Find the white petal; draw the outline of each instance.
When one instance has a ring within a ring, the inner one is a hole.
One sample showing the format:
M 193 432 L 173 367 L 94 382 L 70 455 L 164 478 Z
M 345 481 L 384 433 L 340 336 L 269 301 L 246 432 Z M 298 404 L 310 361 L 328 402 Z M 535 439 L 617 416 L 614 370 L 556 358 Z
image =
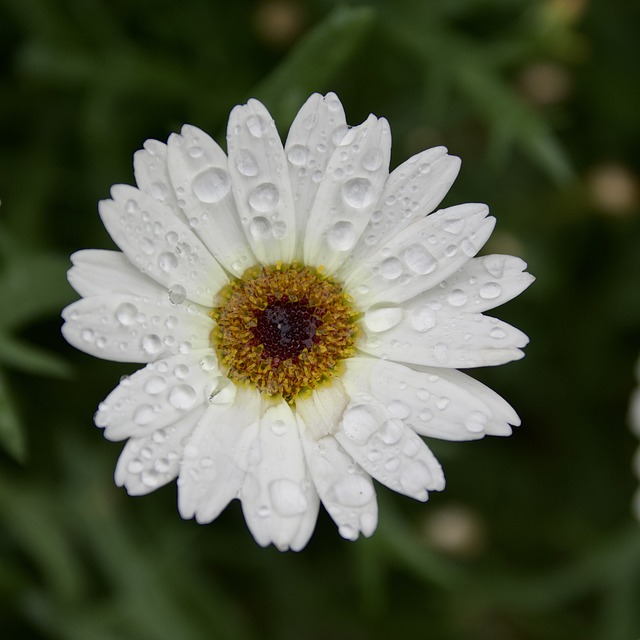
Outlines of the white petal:
M 144 149 L 138 150 L 134 155 L 134 171 L 137 186 L 140 190 L 159 202 L 169 206 L 182 221 L 186 223 L 186 219 L 179 205 L 174 188 L 169 175 L 168 164 L 168 155 L 167 144 L 151 139 L 144 142 Z
M 289 167 L 289 173 L 296 213 L 296 226 L 298 230 L 296 257 L 303 260 L 303 249 L 304 231 L 320 184 L 325 173 L 327 165 L 336 147 L 347 132 L 347 127 L 344 110 L 337 96 L 333 93 L 329 93 L 324 97 L 316 93 L 309 98 L 299 111 L 290 128 L 285 145 L 285 150 Z
M 524 354 L 519 350 L 529 342 L 527 336 L 517 329 L 495 318 L 473 313 L 457 313 L 449 309 L 434 310 L 427 306 L 405 311 L 401 321 L 384 332 L 376 333 L 364 327 L 364 336 L 357 346 L 368 354 L 398 362 L 439 367 L 462 368 L 497 365 L 522 358 Z
M 167 297 L 156 299 L 120 294 L 103 294 L 81 299 L 65 308 L 61 314 L 65 322 L 61 331 L 69 343 L 88 354 L 104 359 L 122 362 L 152 362 L 168 355 L 209 346 L 209 335 L 214 326 L 214 322 L 201 307 L 192 303 L 172 304 Z
M 481 438 L 485 435 L 508 435 L 512 432 L 509 423 L 519 425 L 519 419 L 513 410 L 503 399 L 481 383 L 460 372 L 446 369 L 425 368 L 417 371 L 400 364 L 373 358 L 352 358 L 347 361 L 344 382 L 353 402 L 363 403 L 371 402 L 371 398 L 383 405 L 393 420 L 400 420 L 421 435 L 449 440 L 468 440 Z
M 319 506 L 318 495 L 310 480 L 294 414 L 285 401 L 267 408 L 260 422 L 259 448 L 250 464 L 241 492 L 242 507 L 246 522 L 254 538 L 262 547 L 272 543 L 280 550 L 291 549 L 299 551 L 306 543 L 315 523 Z
M 251 99 L 245 106 L 236 106 L 230 114 L 227 135 L 229 159 L 229 171 L 232 178 L 232 187 L 243 227 L 254 254 L 263 264 L 290 263 L 294 256 L 296 237 L 296 224 L 293 200 L 284 150 L 274 122 L 267 110 L 259 101 Z
M 240 277 L 246 269 L 256 263 L 242 228 L 231 188 L 231 178 L 228 172 L 227 155 L 212 138 L 196 127 L 184 125 L 180 134 L 169 137 L 168 166 L 172 184 L 179 196 L 180 205 L 188 215 L 188 221 L 192 228 L 218 261 L 229 271 Z
M 224 271 L 202 243 L 187 226 L 179 219 L 174 210 L 135 188 L 127 185 L 115 185 L 111 191 L 112 199 L 99 202 L 100 214 L 109 234 L 133 264 L 156 281 L 171 289 L 184 291 L 189 299 L 202 304 L 210 304 L 214 296 L 229 281 Z
M 100 250 L 81 250 L 70 256 L 74 266 L 68 271 L 67 276 L 71 285 L 80 295 L 84 297 L 109 293 L 125 293 L 147 297 L 159 297 L 166 294 L 166 290 L 156 282 L 140 272 L 138 268 L 131 264 L 124 254 L 118 251 Z
M 338 527 L 341 536 L 350 540 L 356 540 L 361 531 L 368 538 L 377 526 L 378 509 L 375 490 L 370 476 L 362 470 L 342 448 L 333 436 L 326 436 L 318 439 L 308 433 L 316 431 L 312 425 L 306 425 L 298 415 L 300 436 L 310 473 L 317 491 L 323 504 Z
M 182 453 L 184 439 L 189 435 L 204 412 L 206 407 L 202 406 L 183 417 L 175 423 L 142 438 L 129 438 L 118 460 L 115 473 L 115 481 L 118 486 L 125 486 L 129 495 L 144 495 L 168 483 L 177 477 Z
M 356 299 L 365 301 L 368 306 L 382 302 L 403 302 L 435 286 L 455 272 L 479 250 L 490 236 L 495 224 L 495 218 L 487 217 L 488 209 L 484 204 L 464 204 L 435 212 L 424 218 L 415 222 L 387 242 L 377 251 L 360 263 L 350 274 L 345 283 Z
M 377 208 L 352 254 L 348 259 L 351 264 L 356 265 L 413 222 L 432 212 L 449 190 L 458 174 L 460 167 L 460 159 L 455 156 L 448 156 L 446 147 L 436 147 L 417 154 L 395 169 L 390 175 L 386 183 Z
M 104 429 L 105 438 L 112 440 L 119 440 L 129 437 L 143 438 L 158 429 L 166 427 L 176 422 L 183 416 L 208 402 L 209 395 L 215 388 L 220 373 L 217 367 L 214 351 L 207 349 L 185 355 L 179 354 L 147 365 L 129 377 L 125 377 L 100 405 L 95 417 L 95 424 Z
M 335 433 L 340 423 L 342 415 L 348 403 L 349 399 L 339 378 L 334 378 L 330 384 L 322 385 L 313 390 L 309 396 L 296 400 L 296 414 L 300 416 L 304 422 L 309 436 L 317 440 L 327 435 Z
M 440 465 L 427 446 L 417 434 L 400 420 L 396 419 L 385 406 L 372 399 L 369 403 L 353 404 L 345 411 L 340 429 L 334 437 L 362 468 L 376 479 L 393 490 L 422 501 L 427 501 L 429 490 L 440 490 L 444 488 L 444 477 Z
M 332 155 L 319 188 L 309 217 L 304 240 L 304 260 L 307 265 L 324 266 L 328 273 L 335 272 L 352 250 L 376 207 L 385 182 L 388 176 L 391 142 L 391 136 L 388 122 L 371 115 L 363 124 L 348 131 Z
M 411 308 L 419 308 L 426 305 L 433 309 L 445 306 L 459 311 L 480 312 L 496 307 L 516 297 L 536 279 L 525 271 L 527 264 L 517 257 L 502 255 L 489 255 L 472 259 L 465 263 L 461 269 L 435 287 L 421 294 L 405 305 Z
M 194 516 L 199 523 L 210 522 L 218 516 L 231 500 L 238 496 L 258 438 L 258 423 L 260 412 L 260 395 L 253 389 L 239 387 L 234 401 L 226 404 L 214 404 L 209 407 L 186 443 L 178 483 L 178 505 L 181 516 L 186 519 Z

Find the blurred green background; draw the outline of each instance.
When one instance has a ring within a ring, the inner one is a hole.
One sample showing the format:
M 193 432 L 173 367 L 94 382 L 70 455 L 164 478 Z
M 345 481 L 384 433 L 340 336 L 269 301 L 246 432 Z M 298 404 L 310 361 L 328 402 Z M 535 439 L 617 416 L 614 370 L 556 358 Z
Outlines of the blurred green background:
M 633 364 L 640 351 L 640 90 L 638 86 L 640 3 L 623 0 L 398 0 L 348 4 L 327 0 L 208 1 L 204 0 L 1 0 L 0 5 L 0 593 L 0 638 L 11 640 L 371 639 L 417 637 L 438 640 L 636 640 L 640 637 L 640 526 L 631 518 L 630 499 L 636 485 L 630 463 L 636 444 L 626 425 L 627 400 L 634 385 Z M 344 542 L 324 511 L 308 548 L 298 554 L 259 549 L 246 530 L 237 502 L 208 527 L 180 520 L 175 507 L 175 483 L 141 499 L 113 486 L 112 473 L 121 445 L 105 441 L 91 422 L 95 406 L 132 367 L 97 361 L 70 348 L 60 336 L 59 309 L 76 298 L 65 279 L 69 253 L 82 248 L 112 248 L 95 206 L 116 182 L 133 183 L 132 154 L 148 138 L 165 139 L 187 121 L 209 131 L 222 145 L 229 109 L 253 95 L 265 101 L 284 136 L 297 109 L 311 92 L 334 90 L 342 99 L 351 125 L 372 113 L 389 118 L 394 138 L 392 167 L 425 147 L 443 144 L 463 159 L 462 173 L 444 203 L 488 202 L 499 224 L 486 250 L 523 256 L 538 280 L 530 290 L 495 313 L 528 333 L 532 340 L 525 360 L 475 374 L 514 404 L 524 422 L 511 438 L 465 443 L 430 442 L 445 467 L 449 486 L 424 506 L 379 487 L 380 525 L 372 539 Z

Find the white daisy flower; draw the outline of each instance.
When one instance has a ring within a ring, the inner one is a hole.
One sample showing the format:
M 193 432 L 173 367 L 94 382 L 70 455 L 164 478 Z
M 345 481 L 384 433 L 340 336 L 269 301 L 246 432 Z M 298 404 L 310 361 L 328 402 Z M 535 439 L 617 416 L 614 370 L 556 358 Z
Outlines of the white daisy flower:
M 98 408 L 95 421 L 109 440 L 126 440 L 114 477 L 131 494 L 145 494 L 177 478 L 179 514 L 205 524 L 215 519 L 233 498 L 240 499 L 247 524 L 258 544 L 299 551 L 310 540 L 321 501 L 345 539 L 371 535 L 377 526 L 377 503 L 372 477 L 396 491 L 422 501 L 445 486 L 441 467 L 420 435 L 459 441 L 509 433 L 520 418 L 500 396 L 456 368 L 496 365 L 520 358 L 528 339 L 521 331 L 482 313 L 516 296 L 532 282 L 521 259 L 502 255 L 475 257 L 495 226 L 485 204 L 465 204 L 434 211 L 455 179 L 461 163 L 442 146 L 422 152 L 389 173 L 391 137 L 387 120 L 372 115 L 361 125 L 349 129 L 339 99 L 313 94 L 298 113 L 283 147 L 269 112 L 255 99 L 232 110 L 227 128 L 227 155 L 205 132 L 187 125 L 164 144 L 150 139 L 133 157 L 137 187 L 117 184 L 99 207 L 101 218 L 120 251 L 88 250 L 75 253 L 68 280 L 83 298 L 65 309 L 63 334 L 72 345 L 96 357 L 148 365 L 122 381 Z

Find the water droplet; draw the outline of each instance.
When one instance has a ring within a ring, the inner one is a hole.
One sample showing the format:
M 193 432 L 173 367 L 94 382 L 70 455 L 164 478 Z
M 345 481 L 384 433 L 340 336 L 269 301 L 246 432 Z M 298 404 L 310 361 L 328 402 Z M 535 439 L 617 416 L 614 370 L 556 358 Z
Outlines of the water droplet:
M 178 260 L 177 256 L 173 253 L 168 252 L 164 252 L 159 255 L 158 260 L 158 265 L 160 269 L 164 272 L 168 272 L 178 267 Z
M 370 309 L 365 313 L 364 319 L 364 323 L 369 330 L 378 333 L 383 332 L 392 328 L 401 322 L 403 315 L 402 309 L 397 307 Z
M 316 183 L 319 183 L 324 178 L 324 174 L 322 170 L 317 170 L 313 172 L 312 177 L 312 181 Z
M 413 310 L 411 316 L 411 322 L 413 326 L 417 331 L 424 332 L 428 331 L 436 325 L 436 314 L 431 308 L 424 306 Z
M 281 479 L 270 482 L 269 489 L 269 493 L 273 507 L 281 516 L 288 517 L 303 514 L 307 508 L 308 502 L 299 484 L 289 479 Z
M 201 468 L 206 469 L 213 467 L 213 461 L 211 457 L 207 456 L 204 456 L 206 457 L 201 458 L 199 462 Z
M 380 266 L 380 272 L 384 278 L 388 280 L 392 280 L 398 278 L 402 274 L 403 268 L 401 263 L 398 259 L 394 257 L 390 257 L 382 262 Z
M 378 425 L 375 417 L 366 405 L 357 405 L 347 409 L 343 415 L 342 428 L 346 436 L 357 444 L 364 444 L 377 429 Z
M 465 220 L 461 219 L 455 219 L 447 222 L 444 227 L 444 230 L 450 233 L 455 235 L 460 234 L 463 230 L 465 226 Z
M 281 420 L 275 420 L 271 425 L 271 430 L 275 435 L 280 436 L 284 435 L 287 431 L 287 427 L 285 422 Z
M 144 470 L 144 465 L 142 461 L 138 458 L 134 458 L 128 463 L 127 467 L 127 471 L 129 474 L 136 475 L 140 474 Z
M 284 238 L 287 234 L 288 228 L 285 222 L 281 220 L 279 220 L 273 223 L 273 235 L 276 239 L 280 239 Z
M 437 268 L 437 262 L 433 256 L 420 244 L 414 244 L 407 248 L 404 253 L 404 260 L 409 268 L 416 273 L 423 275 L 431 273 Z
M 155 334 L 150 334 L 143 337 L 141 343 L 141 347 L 144 352 L 150 355 L 154 355 L 158 353 L 162 347 L 162 342 L 160 338 Z
M 249 205 L 255 210 L 263 213 L 271 211 L 275 209 L 279 203 L 280 197 L 278 189 L 273 183 L 262 183 L 255 188 L 249 197 Z
M 309 153 L 308 148 L 302 145 L 294 145 L 287 151 L 287 156 L 290 163 L 296 166 L 302 166 L 306 164 L 308 157 Z
M 466 304 L 468 297 L 466 293 L 461 289 L 455 289 L 450 292 L 448 297 L 448 301 L 451 306 L 456 307 L 460 307 Z
M 168 297 L 171 303 L 175 305 L 179 305 L 183 303 L 186 299 L 186 291 L 184 287 L 178 284 L 175 284 L 169 287 L 168 293 Z
M 488 419 L 487 415 L 479 411 L 473 411 L 468 414 L 465 420 L 465 426 L 470 432 L 477 433 L 483 432 L 486 426 Z
M 136 424 L 143 426 L 150 424 L 153 420 L 155 416 L 155 413 L 152 406 L 147 404 L 145 404 L 140 406 L 134 411 L 133 415 L 133 419 Z
M 259 216 L 252 219 L 249 225 L 249 230 L 251 234 L 255 240 L 263 240 L 269 237 L 271 234 L 272 229 L 270 221 L 265 217 Z
M 410 412 L 409 406 L 404 402 L 400 400 L 396 399 L 390 402 L 387 407 L 390 413 L 395 417 L 401 419 L 407 418 L 409 416 Z
M 203 371 L 211 371 L 217 369 L 217 359 L 212 355 L 204 355 L 200 361 L 200 365 Z
M 239 151 L 235 159 L 235 163 L 238 171 L 244 176 L 251 177 L 258 175 L 259 170 L 258 165 L 253 155 L 249 150 L 244 149 Z
M 207 393 L 208 402 L 215 404 L 226 404 L 232 402 L 235 398 L 237 389 L 231 380 L 223 376 L 218 376 L 214 378 L 211 389 Z
M 349 476 L 345 476 L 335 483 L 331 489 L 331 494 L 335 501 L 348 508 L 355 508 L 362 507 L 369 503 L 374 496 L 374 490 L 371 481 L 362 475 L 353 475 Z
M 450 403 L 450 399 L 445 396 L 441 396 L 436 402 L 436 406 L 439 410 L 443 411 L 444 410 L 448 407 Z
M 362 165 L 366 170 L 371 171 L 376 171 L 380 166 L 384 158 L 383 154 L 380 150 L 375 148 L 370 148 L 364 155 L 362 159 Z
M 144 386 L 144 390 L 147 394 L 152 395 L 156 395 L 160 393 L 164 390 L 166 386 L 166 382 L 164 378 L 160 376 L 152 376 L 145 382 Z
M 475 256 L 478 250 L 472 241 L 468 239 L 462 240 L 461 247 L 462 251 L 468 256 L 471 257 Z
M 423 175 L 430 173 L 431 169 L 431 165 L 428 163 L 424 163 L 419 166 L 419 172 Z
M 174 387 L 169 394 L 169 402 L 175 409 L 187 410 L 193 405 L 196 399 L 196 393 L 192 386 L 182 384 Z
M 506 256 L 498 255 L 489 255 L 484 258 L 484 266 L 488 273 L 493 277 L 499 279 L 503 277 L 504 273 L 504 269 L 507 258 Z
M 494 299 L 500 296 L 502 292 L 502 288 L 498 283 L 494 282 L 488 282 L 481 286 L 479 293 L 480 297 L 486 300 Z
M 191 158 L 198 158 L 202 156 L 204 152 L 203 148 L 201 146 L 197 145 L 193 145 L 188 147 L 187 152 Z
M 115 316 L 117 321 L 124 326 L 132 325 L 135 321 L 138 311 L 134 305 L 130 303 L 124 303 L 119 305 L 116 311 Z
M 443 343 L 439 343 L 433 346 L 433 354 L 438 363 L 443 364 L 447 363 L 448 357 L 448 347 Z
M 374 203 L 375 196 L 372 184 L 368 179 L 362 178 L 354 178 L 347 181 L 342 188 L 342 194 L 345 201 L 348 205 L 354 208 L 359 209 L 367 207 Z
M 354 225 L 347 221 L 341 221 L 334 224 L 329 230 L 327 236 L 327 241 L 330 247 L 336 251 L 347 251 L 353 248 L 357 240 L 356 231 Z
M 155 246 L 152 240 L 146 237 L 141 240 L 139 244 L 141 251 L 147 255 L 152 255 L 155 250 Z
M 251 134 L 255 137 L 259 138 L 263 136 L 265 132 L 267 127 L 262 117 L 258 115 L 252 115 L 247 118 L 246 122 L 247 128 Z
M 179 364 L 174 367 L 173 371 L 173 375 L 178 379 L 184 380 L 189 374 L 189 367 L 183 364 Z
M 399 442 L 404 434 L 405 429 L 401 419 L 389 419 L 383 423 L 382 427 L 379 432 L 379 436 L 384 443 L 390 446 Z
M 507 337 L 507 332 L 501 328 L 499 327 L 495 327 L 490 330 L 489 334 L 491 338 L 498 339 L 503 339 Z
M 192 185 L 193 192 L 199 200 L 205 203 L 215 203 L 220 201 L 229 193 L 231 184 L 229 175 L 226 171 L 220 168 L 209 168 L 198 174 L 194 179 Z

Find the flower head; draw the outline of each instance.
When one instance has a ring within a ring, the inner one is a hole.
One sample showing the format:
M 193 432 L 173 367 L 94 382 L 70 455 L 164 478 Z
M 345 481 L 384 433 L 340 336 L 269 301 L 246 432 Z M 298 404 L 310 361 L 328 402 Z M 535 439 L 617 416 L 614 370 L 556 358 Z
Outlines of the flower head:
M 228 156 L 207 134 L 189 125 L 165 144 L 151 140 L 133 157 L 137 187 L 116 184 L 99 208 L 104 225 L 121 251 L 88 250 L 75 253 L 68 279 L 83 298 L 65 309 L 63 334 L 71 344 L 93 356 L 147 365 L 121 382 L 99 407 L 94 420 L 109 440 L 126 440 L 114 478 L 132 494 L 145 494 L 177 478 L 179 513 L 202 523 L 213 521 L 233 498 L 240 498 L 248 527 L 259 544 L 300 550 L 312 535 L 321 501 L 346 539 L 372 535 L 377 523 L 377 502 L 372 477 L 396 491 L 421 500 L 445 486 L 442 469 L 420 435 L 457 441 L 509 434 L 519 417 L 500 396 L 456 368 L 501 364 L 521 357 L 528 338 L 515 328 L 482 313 L 518 295 L 533 280 L 521 259 L 502 255 L 474 257 L 491 234 L 495 221 L 484 204 L 464 204 L 434 211 L 455 179 L 461 163 L 441 146 L 417 154 L 389 174 L 391 137 L 388 123 L 371 115 L 363 124 L 349 129 L 338 97 L 313 94 L 297 114 L 283 147 L 269 112 L 255 99 L 231 111 L 227 135 Z

